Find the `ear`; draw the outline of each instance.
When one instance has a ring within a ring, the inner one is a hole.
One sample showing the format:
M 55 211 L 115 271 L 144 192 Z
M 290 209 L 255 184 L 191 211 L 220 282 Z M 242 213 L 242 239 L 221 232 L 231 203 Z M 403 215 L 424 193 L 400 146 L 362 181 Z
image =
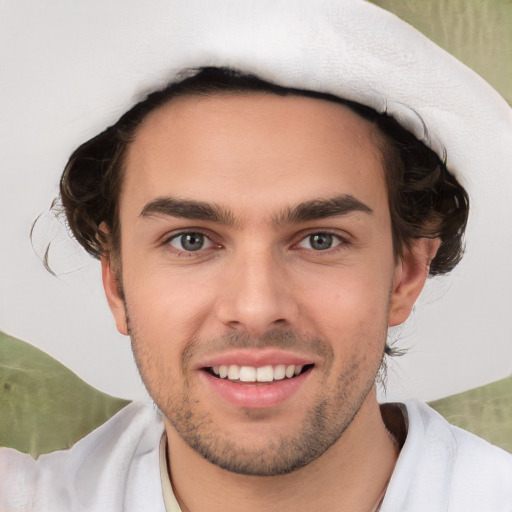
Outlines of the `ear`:
M 128 325 L 124 301 L 119 286 L 120 286 L 117 275 L 115 271 L 115 264 L 112 260 L 112 257 L 110 252 L 105 251 L 101 257 L 102 277 L 103 285 L 108 303 L 114 318 L 118 331 L 124 335 L 128 335 Z
M 404 247 L 403 255 L 398 262 L 395 269 L 388 322 L 389 327 L 398 325 L 406 321 L 409 316 L 415 302 L 424 286 L 426 280 L 428 276 L 431 262 L 436 254 L 441 242 L 439 238 L 433 239 L 424 238 L 414 239 L 410 248 Z

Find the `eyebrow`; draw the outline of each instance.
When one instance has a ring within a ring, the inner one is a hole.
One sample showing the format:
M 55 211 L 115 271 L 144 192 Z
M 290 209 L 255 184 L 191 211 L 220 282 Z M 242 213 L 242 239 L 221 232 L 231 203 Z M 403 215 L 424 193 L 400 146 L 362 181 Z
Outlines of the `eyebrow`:
M 374 211 L 367 205 L 350 195 L 341 195 L 330 198 L 307 201 L 286 209 L 284 212 L 273 219 L 274 223 L 278 225 L 299 223 L 307 221 L 318 220 L 326 218 L 347 215 L 354 212 L 360 212 L 372 215 Z
M 367 205 L 350 195 L 343 195 L 324 199 L 316 199 L 300 203 L 297 205 L 286 208 L 282 213 L 272 217 L 273 224 L 278 225 L 294 224 L 302 222 L 332 217 L 347 215 L 354 212 L 362 212 L 368 214 L 373 214 L 373 210 Z M 237 224 L 235 215 L 229 210 L 214 204 L 198 201 L 168 197 L 160 197 L 146 204 L 139 215 L 146 218 L 160 215 L 204 221 L 233 226 Z
M 143 208 L 140 214 L 141 217 L 152 217 L 158 215 L 164 215 L 179 218 L 183 218 L 195 220 L 207 221 L 231 226 L 235 224 L 235 217 L 230 211 L 213 204 L 198 201 L 174 198 L 170 197 L 160 197 L 146 204 Z

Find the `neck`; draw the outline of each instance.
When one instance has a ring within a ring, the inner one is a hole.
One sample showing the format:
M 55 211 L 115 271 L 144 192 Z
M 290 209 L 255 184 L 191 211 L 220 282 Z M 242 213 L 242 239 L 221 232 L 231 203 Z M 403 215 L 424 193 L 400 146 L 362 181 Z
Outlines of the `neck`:
M 290 474 L 271 477 L 260 477 L 240 475 L 222 469 L 205 460 L 188 447 L 172 427 L 167 424 L 169 467 L 173 489 L 183 512 L 193 512 L 205 510 L 212 512 L 248 511 L 279 511 L 286 510 L 303 511 L 318 510 L 344 512 L 371 512 L 376 509 L 383 496 L 398 456 L 398 446 L 384 424 L 373 389 L 351 423 L 337 442 L 312 463 Z

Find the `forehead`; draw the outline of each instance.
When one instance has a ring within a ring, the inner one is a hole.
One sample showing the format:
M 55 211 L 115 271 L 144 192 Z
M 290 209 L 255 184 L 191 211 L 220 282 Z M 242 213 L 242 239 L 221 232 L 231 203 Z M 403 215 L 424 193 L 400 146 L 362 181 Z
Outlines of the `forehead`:
M 176 98 L 149 114 L 141 124 L 127 152 L 121 207 L 128 202 L 143 205 L 156 197 L 168 195 L 241 207 L 258 202 L 271 209 L 287 201 L 296 203 L 317 197 L 329 197 L 340 193 L 358 195 L 378 201 L 386 195 L 377 128 L 344 105 L 328 101 L 299 96 L 281 96 L 257 93 L 253 94 L 219 94 L 207 97 L 192 96 Z

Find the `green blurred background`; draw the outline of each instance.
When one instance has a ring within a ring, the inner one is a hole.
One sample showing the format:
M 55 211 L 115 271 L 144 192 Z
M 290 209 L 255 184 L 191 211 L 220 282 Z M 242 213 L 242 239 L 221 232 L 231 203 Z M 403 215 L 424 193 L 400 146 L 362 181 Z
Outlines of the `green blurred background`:
M 512 0 L 371 0 L 372 3 L 392 12 L 414 26 L 443 48 L 481 75 L 512 105 Z

